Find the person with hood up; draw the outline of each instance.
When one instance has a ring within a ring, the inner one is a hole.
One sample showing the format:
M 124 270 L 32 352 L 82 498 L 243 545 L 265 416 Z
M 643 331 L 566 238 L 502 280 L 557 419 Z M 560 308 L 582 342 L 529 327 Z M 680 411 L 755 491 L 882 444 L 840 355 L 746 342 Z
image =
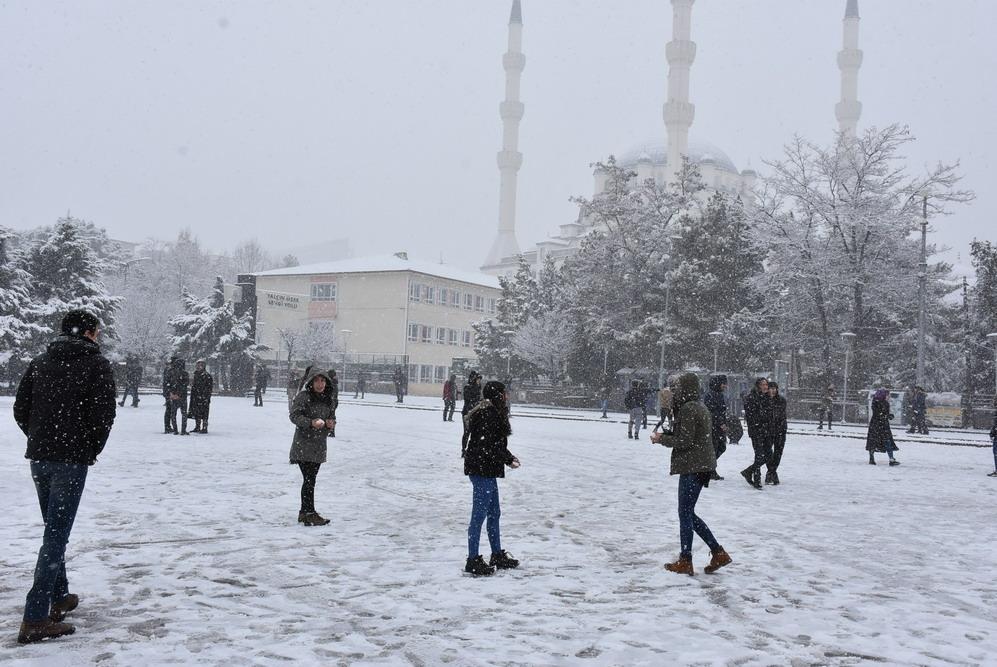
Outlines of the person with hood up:
M 900 461 L 895 461 L 894 452 L 899 450 L 894 441 L 890 421 L 893 417 L 890 408 L 890 393 L 885 387 L 875 390 L 871 408 L 871 414 L 867 437 L 866 449 L 869 453 L 869 465 L 875 465 L 874 452 L 887 453 L 890 466 L 900 465 Z
M 727 375 L 717 375 L 710 378 L 708 385 L 709 388 L 704 397 L 704 403 L 711 416 L 711 437 L 717 461 L 726 450 L 727 416 L 727 402 L 726 397 Z M 714 470 L 711 480 L 720 481 L 725 479 Z
M 753 387 L 743 401 L 745 421 L 754 452 L 754 461 L 749 467 L 741 471 L 741 475 L 745 478 L 750 485 L 759 490 L 763 488 L 761 481 L 761 468 L 770 459 L 772 446 L 770 429 L 772 404 L 768 391 L 768 382 L 766 378 L 757 378 Z
M 188 417 L 187 412 L 188 392 L 190 379 L 189 374 L 186 370 L 184 359 L 173 357 L 164 378 L 164 395 L 167 401 L 167 416 L 166 433 L 189 435 L 187 428 Z M 181 416 L 181 424 L 178 432 L 177 413 L 178 409 Z
M 707 487 L 716 468 L 716 458 L 711 433 L 711 419 L 709 411 L 700 400 L 700 381 L 695 373 L 685 373 L 677 379 L 673 397 L 674 424 L 671 432 L 652 433 L 650 442 L 672 448 L 670 474 L 679 475 L 678 494 L 678 509 L 680 529 L 680 554 L 677 561 L 664 565 L 669 571 L 690 576 L 695 574 L 692 561 L 693 533 L 697 534 L 709 546 L 712 556 L 710 564 L 703 569 L 707 573 L 714 573 L 720 568 L 731 563 L 732 559 L 718 542 L 707 525 L 694 511 L 702 489 Z
M 779 385 L 775 382 L 769 382 L 769 396 L 771 400 L 771 417 L 769 430 L 772 448 L 766 466 L 765 484 L 779 485 L 780 481 L 777 472 L 782 456 L 785 444 L 788 424 L 787 413 L 787 401 L 779 392 Z
M 188 415 L 195 420 L 195 426 L 192 433 L 207 434 L 211 398 L 213 393 L 213 380 L 212 375 L 206 371 L 206 362 L 202 359 L 195 362 L 195 369 L 191 383 Z
M 630 389 L 626 393 L 624 399 L 624 406 L 627 410 L 629 415 L 628 428 L 628 439 L 638 439 L 644 413 L 644 393 L 637 380 L 632 380 Z
M 30 643 L 74 633 L 75 627 L 61 621 L 79 605 L 79 596 L 70 593 L 66 573 L 65 552 L 83 492 L 89 467 L 95 464 L 107 441 L 116 416 L 114 376 L 110 363 L 101 353 L 98 343 L 99 319 L 86 311 L 76 310 L 66 314 L 61 323 L 62 338 L 49 344 L 47 351 L 31 361 L 18 386 L 13 408 L 15 422 L 28 438 L 25 458 L 30 459 L 30 468 L 45 528 L 35 568 L 33 585 L 27 596 L 18 642 Z
M 455 409 L 457 397 L 457 386 L 455 374 L 451 374 L 446 382 L 444 383 L 442 396 L 444 404 L 443 415 L 443 421 L 453 421 L 453 413 Z
M 298 521 L 306 526 L 327 525 L 330 521 L 317 513 L 314 502 L 315 486 L 320 466 L 327 461 L 327 438 L 335 428 L 336 418 L 332 390 L 332 380 L 328 373 L 310 367 L 306 373 L 302 388 L 294 398 L 289 414 L 290 421 L 296 426 L 288 462 L 298 466 L 302 474 L 301 499 Z
M 506 466 L 514 469 L 520 467 L 520 461 L 508 450 L 508 438 L 512 433 L 509 418 L 508 397 L 504 383 L 490 380 L 482 391 L 483 399 L 466 415 L 467 431 L 462 450 L 464 473 L 472 483 L 472 509 L 468 529 L 468 555 L 464 572 L 475 576 L 490 575 L 497 569 L 512 569 L 518 567 L 519 562 L 501 548 L 500 521 L 501 514 L 497 478 L 504 478 Z M 479 553 L 481 526 L 486 522 L 491 552 L 490 560 L 487 564 Z
M 123 407 L 128 396 L 131 395 L 133 400 L 131 406 L 136 409 L 140 401 L 138 394 L 139 386 L 141 382 L 143 371 L 142 365 L 138 358 L 134 355 L 128 355 L 126 360 L 125 373 L 125 389 L 120 402 L 119 406 Z

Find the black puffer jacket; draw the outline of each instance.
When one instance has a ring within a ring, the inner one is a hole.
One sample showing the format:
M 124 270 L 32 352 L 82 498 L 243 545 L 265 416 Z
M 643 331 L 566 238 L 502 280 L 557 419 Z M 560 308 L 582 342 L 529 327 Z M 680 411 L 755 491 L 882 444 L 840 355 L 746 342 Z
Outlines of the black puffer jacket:
M 785 437 L 788 425 L 787 412 L 787 401 L 780 393 L 774 397 L 770 397 L 771 414 L 770 425 L 770 433 L 774 438 Z
M 745 420 L 749 436 L 752 440 L 768 438 L 770 433 L 771 415 L 771 400 L 767 393 L 762 393 L 756 389 L 752 389 L 745 398 L 743 403 Z
M 19 384 L 13 409 L 15 420 L 28 439 L 25 457 L 32 460 L 93 465 L 105 446 L 115 418 L 116 391 L 111 365 L 100 353 L 99 345 L 84 338 L 69 337 L 50 343 L 47 352 L 34 359 L 30 364 Z
M 488 400 L 482 400 L 468 413 L 467 422 L 466 445 L 463 452 L 464 460 L 464 474 L 492 478 L 504 478 L 504 467 L 513 463 L 514 457 L 508 450 L 508 437 L 511 433 L 507 417 L 500 415 L 499 410 Z
M 185 363 L 183 359 L 176 358 L 171 360 L 170 367 L 165 374 L 163 384 L 163 389 L 164 397 L 169 399 L 171 394 L 176 394 L 184 402 L 187 398 L 190 380 L 190 376 L 185 367 Z

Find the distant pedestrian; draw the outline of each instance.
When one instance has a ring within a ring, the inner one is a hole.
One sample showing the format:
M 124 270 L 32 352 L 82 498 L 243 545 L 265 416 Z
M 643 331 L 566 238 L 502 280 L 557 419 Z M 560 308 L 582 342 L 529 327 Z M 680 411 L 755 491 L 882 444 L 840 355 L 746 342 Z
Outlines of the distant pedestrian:
M 140 401 L 138 394 L 139 386 L 141 382 L 143 371 L 142 365 L 138 358 L 134 355 L 128 355 L 126 359 L 125 374 L 125 388 L 119 406 L 123 407 L 128 396 L 132 395 L 132 407 L 137 408 Z
M 366 374 L 363 370 L 358 373 L 358 376 L 355 387 L 355 393 L 354 398 L 365 399 L 366 381 Z
M 915 386 L 912 393 L 911 408 L 911 414 L 912 418 L 909 433 L 918 433 L 928 435 L 926 411 L 926 392 L 921 386 Z
M 336 415 L 333 402 L 331 377 L 325 372 L 315 369 L 306 374 L 303 388 L 294 399 L 289 414 L 290 420 L 296 427 L 288 462 L 298 465 L 302 475 L 301 498 L 298 522 L 308 526 L 326 525 L 331 521 L 316 513 L 314 498 L 316 481 L 320 466 L 327 461 L 327 438 L 336 426 Z
M 671 428 L 672 416 L 672 410 L 673 396 L 672 391 L 666 381 L 665 386 L 660 389 L 658 393 L 659 421 L 655 428 L 656 431 L 660 428 Z M 665 426 L 666 421 L 669 423 Z
M 993 477 L 997 477 L 997 396 L 994 397 L 994 414 L 992 427 L 989 434 L 992 444 L 994 459 L 994 471 L 987 476 Z
M 779 392 L 779 385 L 775 382 L 768 383 L 769 391 L 769 396 L 771 400 L 770 436 L 772 447 L 771 455 L 766 465 L 767 469 L 765 480 L 765 484 L 779 485 L 778 468 L 780 464 L 785 444 L 788 426 L 787 411 L 787 401 Z
M 711 415 L 711 437 L 717 461 L 726 450 L 727 430 L 727 402 L 726 398 L 727 380 L 727 375 L 717 375 L 710 378 L 708 391 L 704 395 L 704 404 Z M 714 469 L 711 480 L 720 481 L 725 479 Z
M 890 392 L 884 388 L 879 388 L 874 394 L 871 409 L 871 414 L 867 437 L 866 449 L 869 453 L 869 464 L 875 465 L 874 453 L 879 452 L 888 454 L 890 466 L 900 465 L 900 461 L 895 461 L 894 452 L 899 450 L 893 438 L 890 421 L 894 416 L 890 410 Z
M 508 399 L 505 387 L 500 381 L 489 381 L 482 390 L 483 398 L 467 415 L 468 433 L 462 446 L 462 454 L 464 461 L 464 473 L 470 480 L 472 487 L 472 510 L 467 532 L 468 538 L 468 554 L 464 571 L 476 576 L 493 574 L 496 569 L 510 569 L 518 567 L 519 563 L 501 547 L 500 519 L 501 513 L 497 478 L 504 478 L 506 466 L 514 469 L 520 467 L 520 461 L 508 450 L 508 439 L 512 432 L 509 419 Z M 488 564 L 479 554 L 479 547 L 481 528 L 486 522 L 491 554 Z
M 443 386 L 442 398 L 444 403 L 443 412 L 443 421 L 453 421 L 453 414 L 455 410 L 457 393 L 457 389 L 456 374 L 451 374 Z
M 602 413 L 600 419 L 607 419 L 608 415 L 607 413 L 609 405 L 611 393 L 611 388 L 607 385 L 600 390 L 599 400 Z
M 624 397 L 624 406 L 627 410 L 629 414 L 628 429 L 628 439 L 638 439 L 643 416 L 644 404 L 643 397 L 643 393 L 637 380 L 632 380 L 630 389 L 626 393 Z
M 694 511 L 702 489 L 707 487 L 716 468 L 716 459 L 711 434 L 711 416 L 705 405 L 699 400 L 700 384 L 698 376 L 693 373 L 686 373 L 678 378 L 673 396 L 673 406 L 675 413 L 675 421 L 672 431 L 652 434 L 651 442 L 672 448 L 670 474 L 679 475 L 678 494 L 678 508 L 680 531 L 680 554 L 678 560 L 664 565 L 667 570 L 680 574 L 694 575 L 692 559 L 693 533 L 697 534 L 709 546 L 712 556 L 710 564 L 703 569 L 707 573 L 712 573 L 733 561 L 715 538 L 708 526 Z
M 207 434 L 211 399 L 213 392 L 213 377 L 206 369 L 206 361 L 198 360 L 195 365 L 195 369 L 191 382 L 190 397 L 188 415 L 196 421 L 192 433 Z
M 333 411 L 337 413 L 339 405 L 339 380 L 335 369 L 330 369 L 327 374 L 330 380 L 332 399 Z M 334 438 L 336 437 L 335 425 L 333 425 L 330 430 L 329 437 Z
M 289 370 L 286 391 L 288 403 L 288 408 L 290 411 L 294 398 L 303 384 L 303 377 L 298 371 L 294 370 L 293 371 Z
M 392 377 L 396 395 L 396 403 L 403 403 L 406 377 L 400 366 L 397 366 Z
M 79 597 L 69 591 L 65 561 L 65 552 L 84 488 L 89 466 L 94 465 L 105 445 L 114 422 L 116 390 L 111 365 L 101 354 L 98 343 L 99 322 L 95 315 L 77 309 L 66 314 L 61 323 L 62 338 L 49 344 L 47 352 L 31 361 L 19 384 L 13 408 L 15 422 L 28 438 L 26 452 L 45 527 L 42 543 L 34 570 L 34 581 L 27 597 L 17 642 L 24 644 L 71 634 L 76 628 L 62 620 L 78 607 Z
M 471 411 L 482 399 L 481 376 L 477 371 L 472 370 L 468 372 L 467 382 L 464 386 L 463 391 L 462 421 L 463 425 L 462 446 L 462 451 L 466 444 L 468 433 L 468 416 Z
M 766 378 L 757 378 L 753 388 L 744 399 L 744 412 L 748 435 L 751 440 L 754 453 L 754 462 L 740 473 L 750 485 L 759 490 L 763 488 L 760 470 L 770 459 L 772 447 L 770 427 L 771 423 L 771 400 L 768 393 L 768 383 Z
M 187 426 L 188 415 L 187 410 L 188 394 L 190 379 L 185 367 L 185 361 L 177 357 L 173 357 L 164 379 L 164 394 L 167 401 L 167 416 L 166 433 L 188 435 Z M 180 422 L 178 431 L 177 412 L 180 411 Z
M 657 389 L 644 384 L 643 391 L 643 425 L 644 429 L 648 429 L 648 415 L 655 415 L 658 393 Z
M 826 418 L 828 430 L 832 430 L 832 424 L 833 406 L 836 398 L 836 394 L 833 386 L 829 385 L 824 392 L 819 403 L 819 421 L 818 430 L 822 430 Z
M 270 377 L 270 373 L 267 367 L 263 364 L 257 364 L 254 376 L 255 387 L 254 390 L 254 407 L 258 407 L 263 406 L 263 396 L 266 392 Z

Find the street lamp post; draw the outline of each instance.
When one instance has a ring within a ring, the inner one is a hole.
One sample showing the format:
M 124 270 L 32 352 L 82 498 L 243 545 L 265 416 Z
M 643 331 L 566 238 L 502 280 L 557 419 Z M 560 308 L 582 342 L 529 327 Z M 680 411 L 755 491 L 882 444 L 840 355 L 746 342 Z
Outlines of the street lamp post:
M 344 348 L 343 369 L 342 387 L 345 392 L 346 386 L 347 364 L 348 345 L 349 337 L 353 332 L 349 329 L 342 329 L 341 332 L 344 337 Z
M 849 366 L 851 346 L 857 335 L 851 332 L 844 332 L 840 334 L 845 345 L 845 357 L 844 380 L 844 385 L 842 397 L 842 423 L 846 423 L 846 411 L 849 373 Z
M 924 195 L 922 201 L 922 215 L 920 223 L 921 229 L 921 254 L 919 272 L 919 309 L 916 376 L 918 386 L 924 387 L 926 383 L 924 358 L 925 354 L 926 302 L 927 276 L 927 262 L 926 239 L 928 222 L 927 213 L 928 196 Z
M 718 355 L 720 339 L 723 335 L 721 331 L 716 330 L 707 334 L 710 336 L 713 343 L 714 353 L 713 371 L 715 375 L 718 370 Z
M 510 337 L 507 358 L 507 365 L 506 380 L 507 382 L 511 380 L 511 370 L 512 346 L 512 341 L 511 337 L 515 335 L 517 332 L 513 330 L 506 330 L 502 332 Z
M 995 369 L 994 367 L 995 381 L 995 396 L 997 396 L 997 332 L 987 334 L 987 339 L 993 344 L 994 348 L 994 361 Z
M 664 388 L 665 376 L 665 367 L 666 333 L 669 320 L 670 296 L 670 287 L 671 281 L 666 276 L 665 285 L 665 300 L 660 347 L 659 371 L 658 386 Z M 673 268 L 673 258 L 675 242 L 681 239 L 680 235 L 674 234 L 668 236 L 670 241 L 669 260 L 669 269 Z

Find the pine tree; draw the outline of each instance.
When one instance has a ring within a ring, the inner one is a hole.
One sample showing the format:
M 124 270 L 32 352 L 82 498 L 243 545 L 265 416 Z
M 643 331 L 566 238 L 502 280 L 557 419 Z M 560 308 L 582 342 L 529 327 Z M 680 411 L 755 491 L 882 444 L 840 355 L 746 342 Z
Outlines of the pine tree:
M 175 355 L 188 360 L 205 359 L 224 364 L 243 364 L 253 362 L 252 352 L 258 349 L 251 335 L 252 319 L 248 313 L 241 316 L 236 316 L 233 303 L 224 299 L 224 280 L 218 276 L 212 294 L 206 298 L 198 298 L 185 289 L 182 296 L 184 312 L 170 319 L 169 325 L 175 330 L 171 342 Z
M 30 342 L 33 336 L 43 335 L 50 332 L 34 322 L 34 311 L 30 303 L 29 289 L 31 277 L 21 266 L 21 254 L 10 247 L 15 234 L 7 228 L 0 226 L 0 366 L 5 366 L 12 357 L 19 355 Z
M 977 280 L 969 292 L 969 324 L 966 339 L 966 348 L 977 348 L 971 351 L 968 376 L 970 386 L 967 388 L 971 394 L 992 394 L 994 390 L 994 375 L 997 371 L 994 367 L 994 353 L 980 348 L 989 345 L 997 345 L 997 340 L 987 338 L 988 334 L 997 332 L 997 246 L 988 241 L 974 240 L 971 245 L 971 257 Z

